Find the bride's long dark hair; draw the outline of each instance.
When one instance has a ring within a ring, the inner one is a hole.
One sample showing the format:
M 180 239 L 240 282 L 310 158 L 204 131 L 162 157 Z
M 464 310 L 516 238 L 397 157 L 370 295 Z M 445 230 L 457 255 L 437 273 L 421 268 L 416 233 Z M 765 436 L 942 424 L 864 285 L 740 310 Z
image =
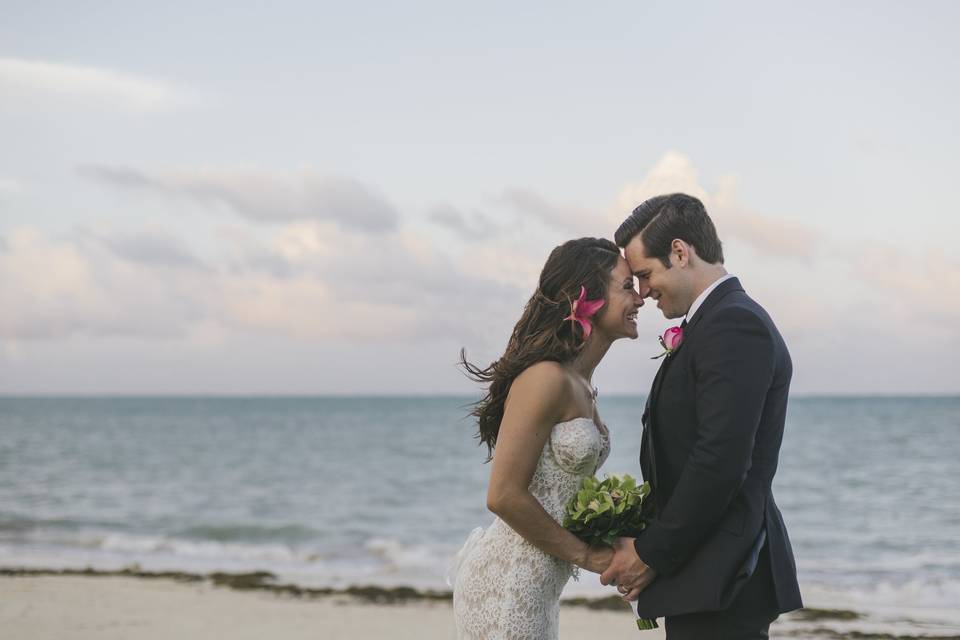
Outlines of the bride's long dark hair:
M 618 247 L 610 240 L 588 237 L 570 240 L 552 250 L 541 272 L 538 287 L 527 303 L 521 316 L 514 328 L 504 354 L 484 369 L 467 361 L 465 350 L 461 350 L 460 363 L 473 380 L 488 384 L 485 396 L 473 406 L 471 413 L 478 421 L 477 439 L 488 447 L 488 461 L 492 458 L 508 392 L 515 378 L 528 367 L 543 360 L 565 363 L 573 359 L 586 343 L 579 323 L 563 319 L 570 315 L 572 302 L 579 297 L 581 285 L 586 288 L 588 300 L 606 299 L 612 272 L 620 255 Z M 596 321 L 607 309 L 603 306 L 594 317 Z

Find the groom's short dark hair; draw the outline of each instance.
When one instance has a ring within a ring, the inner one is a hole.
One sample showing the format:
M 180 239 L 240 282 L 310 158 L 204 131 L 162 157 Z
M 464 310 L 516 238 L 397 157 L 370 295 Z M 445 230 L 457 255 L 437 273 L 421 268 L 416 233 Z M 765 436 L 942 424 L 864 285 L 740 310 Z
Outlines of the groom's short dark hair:
M 615 233 L 616 245 L 624 247 L 643 230 L 642 240 L 647 257 L 659 258 L 665 266 L 670 267 L 669 256 L 673 239 L 680 239 L 694 247 L 698 256 L 710 264 L 724 263 L 722 246 L 713 223 L 700 199 L 680 193 L 653 197 L 641 203 L 621 225 Z

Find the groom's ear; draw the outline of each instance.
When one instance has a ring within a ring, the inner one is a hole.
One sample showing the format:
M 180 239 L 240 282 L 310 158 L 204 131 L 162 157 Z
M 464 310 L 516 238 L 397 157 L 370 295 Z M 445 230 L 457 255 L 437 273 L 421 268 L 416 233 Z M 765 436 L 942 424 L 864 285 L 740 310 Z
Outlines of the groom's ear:
M 681 239 L 674 239 L 671 243 L 671 249 L 670 260 L 673 265 L 678 266 L 682 268 L 690 265 L 692 254 L 696 255 L 693 247 Z

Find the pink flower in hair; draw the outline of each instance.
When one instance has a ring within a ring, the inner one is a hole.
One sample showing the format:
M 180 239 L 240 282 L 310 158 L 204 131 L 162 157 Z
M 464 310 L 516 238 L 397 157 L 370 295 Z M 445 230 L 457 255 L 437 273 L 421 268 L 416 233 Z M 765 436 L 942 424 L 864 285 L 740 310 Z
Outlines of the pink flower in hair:
M 582 284 L 579 298 L 572 303 L 571 313 L 564 320 L 570 320 L 579 323 L 583 331 L 585 341 L 591 335 L 592 329 L 592 325 L 589 319 L 605 304 L 605 299 L 586 300 L 587 292 L 585 287 Z

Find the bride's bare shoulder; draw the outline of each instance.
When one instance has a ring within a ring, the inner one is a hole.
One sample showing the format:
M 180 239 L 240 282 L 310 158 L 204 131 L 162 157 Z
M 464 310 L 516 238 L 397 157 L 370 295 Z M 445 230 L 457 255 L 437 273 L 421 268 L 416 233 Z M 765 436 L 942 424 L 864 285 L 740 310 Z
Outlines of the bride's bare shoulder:
M 570 385 L 571 378 L 568 369 L 559 363 L 552 361 L 540 361 L 524 369 L 513 382 L 513 386 L 539 386 L 549 387 L 553 392 Z
M 515 378 L 508 393 L 507 402 L 514 410 L 523 407 L 524 413 L 531 412 L 544 417 L 561 417 L 566 413 L 571 391 L 571 377 L 569 371 L 560 363 L 549 361 L 541 361 L 526 368 Z

